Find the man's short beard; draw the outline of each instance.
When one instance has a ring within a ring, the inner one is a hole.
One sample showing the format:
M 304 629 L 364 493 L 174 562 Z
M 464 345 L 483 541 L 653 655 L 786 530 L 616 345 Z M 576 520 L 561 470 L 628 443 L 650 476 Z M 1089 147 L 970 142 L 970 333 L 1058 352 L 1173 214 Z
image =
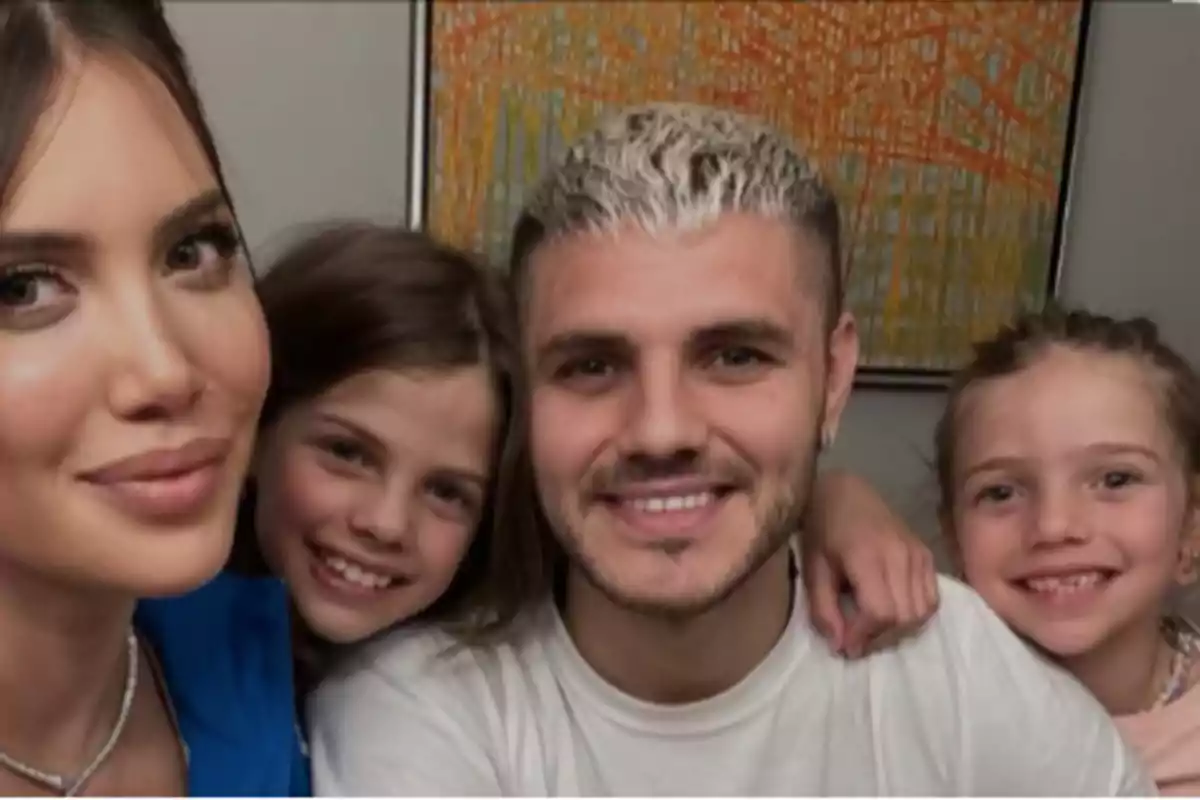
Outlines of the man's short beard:
M 631 597 L 605 578 L 580 547 L 580 536 L 556 533 L 556 537 L 565 551 L 571 566 L 612 603 L 634 613 L 678 624 L 692 619 L 719 606 L 746 584 L 766 563 L 798 533 L 811 501 L 816 477 L 817 452 L 814 447 L 790 484 L 786 485 L 779 500 L 769 511 L 744 559 L 707 593 L 699 596 L 669 600 Z

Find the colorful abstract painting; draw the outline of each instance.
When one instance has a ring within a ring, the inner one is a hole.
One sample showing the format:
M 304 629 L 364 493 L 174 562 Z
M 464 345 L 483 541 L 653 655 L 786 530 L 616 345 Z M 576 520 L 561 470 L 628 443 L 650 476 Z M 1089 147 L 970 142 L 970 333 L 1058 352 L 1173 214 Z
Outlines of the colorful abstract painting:
M 847 303 L 859 320 L 863 366 L 869 372 L 916 376 L 953 369 L 968 355 L 970 342 L 991 333 L 1021 308 L 1041 306 L 1052 289 L 1086 7 L 1083 0 L 997 0 L 714 2 L 515 2 L 511 0 L 434 0 L 428 7 L 425 223 L 436 234 L 504 261 L 510 229 L 525 192 L 562 148 L 608 110 L 657 99 L 691 101 L 737 108 L 765 117 L 791 134 L 816 156 L 840 193 L 845 233 Z

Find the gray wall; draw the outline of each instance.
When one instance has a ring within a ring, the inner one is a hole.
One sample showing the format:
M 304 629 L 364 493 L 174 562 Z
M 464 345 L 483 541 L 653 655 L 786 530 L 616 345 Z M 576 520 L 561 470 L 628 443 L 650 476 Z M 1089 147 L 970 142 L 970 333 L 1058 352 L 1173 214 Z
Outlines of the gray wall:
M 189 0 L 167 3 L 168 15 L 188 55 L 225 163 L 227 175 L 249 243 L 258 255 L 268 255 L 274 244 L 295 225 L 340 216 L 395 221 L 405 218 L 411 10 L 406 2 L 193 2 Z
M 1146 5 L 1103 0 L 1094 5 L 1087 54 L 1060 295 L 1067 301 L 1114 314 L 1144 313 L 1159 322 L 1171 342 L 1200 364 L 1200 225 L 1200 91 L 1195 82 L 1200 73 L 1200 7 Z M 941 409 L 942 396 L 865 390 L 854 397 L 830 462 L 851 467 L 870 477 L 921 531 L 935 534 L 935 493 L 928 467 L 932 431 Z
M 405 208 L 410 9 L 406 3 L 181 2 L 170 5 L 170 15 L 188 51 L 227 162 L 230 178 L 251 243 L 262 248 L 297 223 L 341 215 L 403 221 Z M 1174 343 L 1200 362 L 1200 325 L 1191 313 L 1200 297 L 1200 91 L 1194 82 L 1200 74 L 1200 8 L 1104 1 L 1095 4 L 1088 50 L 1074 187 L 1072 192 L 1062 293 L 1067 300 L 1114 313 L 1145 312 L 1158 320 Z M 927 463 L 931 433 L 942 403 L 940 395 L 864 390 L 855 397 L 829 462 L 852 467 L 873 480 L 918 529 L 933 533 L 933 494 Z

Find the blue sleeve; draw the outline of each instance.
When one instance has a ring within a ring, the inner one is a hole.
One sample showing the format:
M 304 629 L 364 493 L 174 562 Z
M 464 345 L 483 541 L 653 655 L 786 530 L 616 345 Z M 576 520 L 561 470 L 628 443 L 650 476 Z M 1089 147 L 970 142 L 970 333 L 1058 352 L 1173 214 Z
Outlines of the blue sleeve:
M 298 797 L 312 797 L 312 791 L 310 764 L 309 759 L 297 750 L 289 796 Z
M 242 796 L 274 797 L 310 794 L 307 758 L 303 755 L 297 722 L 292 657 L 289 601 L 283 584 L 272 578 L 251 578 L 224 573 L 205 586 L 181 597 L 141 602 L 135 620 L 140 631 L 155 649 L 188 752 L 188 794 L 209 797 Z
M 299 720 L 297 720 L 292 781 L 290 795 L 294 797 L 312 797 L 311 762 L 306 735 Z

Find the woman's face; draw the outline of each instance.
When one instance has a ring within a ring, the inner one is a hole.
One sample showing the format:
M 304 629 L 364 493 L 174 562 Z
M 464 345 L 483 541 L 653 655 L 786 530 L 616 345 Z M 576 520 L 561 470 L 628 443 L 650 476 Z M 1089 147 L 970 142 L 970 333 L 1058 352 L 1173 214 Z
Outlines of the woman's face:
M 233 221 L 200 144 L 166 89 L 146 69 L 126 59 L 93 56 L 71 60 L 30 141 L 0 216 L 0 580 L 11 587 L 31 578 L 92 589 L 144 595 L 175 593 L 197 586 L 217 572 L 228 556 L 239 494 L 269 373 L 265 328 Z
M 310 629 L 326 640 L 342 643 L 357 642 L 425 610 L 445 592 L 467 552 L 484 506 L 498 415 L 485 366 L 473 366 L 447 372 L 369 371 L 353 376 L 313 400 L 292 407 L 264 434 L 255 471 L 257 486 L 256 530 L 269 565 L 287 581 L 297 609 Z

